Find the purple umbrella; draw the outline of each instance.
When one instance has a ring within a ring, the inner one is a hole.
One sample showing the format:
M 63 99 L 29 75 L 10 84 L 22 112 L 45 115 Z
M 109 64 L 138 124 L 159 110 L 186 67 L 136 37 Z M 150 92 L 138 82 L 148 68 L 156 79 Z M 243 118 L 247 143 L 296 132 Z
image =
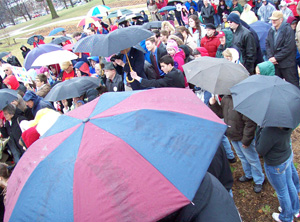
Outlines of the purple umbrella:
M 42 44 L 44 45 L 39 45 L 28 53 L 25 59 L 24 64 L 25 69 L 28 70 L 31 68 L 39 68 L 41 67 L 32 66 L 33 63 L 37 57 L 45 53 L 54 51 L 59 50 L 63 50 L 60 46 L 53 44 Z

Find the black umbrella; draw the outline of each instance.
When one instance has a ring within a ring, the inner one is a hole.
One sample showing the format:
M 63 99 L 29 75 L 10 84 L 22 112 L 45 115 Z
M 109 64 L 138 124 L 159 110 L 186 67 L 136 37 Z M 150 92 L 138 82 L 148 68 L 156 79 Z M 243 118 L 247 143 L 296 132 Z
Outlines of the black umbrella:
M 150 30 L 151 29 L 160 29 L 162 25 L 162 21 L 151 21 L 153 22 L 149 22 L 142 25 L 142 28 Z
M 37 37 L 40 41 L 40 39 L 43 40 L 44 40 L 44 37 L 41 35 L 34 35 L 30 37 L 29 37 L 27 41 L 27 42 L 29 45 L 33 45 L 34 39 L 34 37 Z
M 13 101 L 18 99 L 17 94 L 18 94 L 16 90 L 8 89 L 0 89 L 0 110 L 1 110 Z
M 271 76 L 253 75 L 244 80 L 230 89 L 232 94 L 233 99 L 234 109 L 246 116 L 262 127 L 279 127 L 296 128 L 300 121 L 300 89 L 276 76 Z
M 129 13 L 131 14 L 127 14 L 120 17 L 121 18 L 117 20 L 116 23 L 121 23 L 125 21 L 133 18 L 138 18 L 136 19 L 141 18 L 142 18 L 142 15 L 139 13 Z
M 183 3 L 181 0 L 169 0 L 167 5 L 170 6 L 176 5 L 175 4 L 175 2 L 178 3 L 184 4 Z
M 57 44 L 58 45 L 62 43 L 63 42 L 67 42 L 65 41 L 69 40 L 73 38 L 66 36 L 60 36 L 62 37 L 58 37 L 51 41 L 52 44 Z
M 1 52 L 0 55 L 0 59 L 1 59 L 9 54 L 9 52 Z
M 73 98 L 82 96 L 89 89 L 98 87 L 100 84 L 100 79 L 92 77 L 76 77 L 69 80 L 66 80 L 62 82 L 55 85 L 50 91 L 45 98 L 46 101 L 61 101 L 61 100 Z
M 75 44 L 73 48 L 73 52 L 87 52 L 91 53 L 91 56 L 103 56 L 107 57 L 120 52 L 122 50 L 134 46 L 143 40 L 144 40 L 153 35 L 153 33 L 144 29 L 139 26 L 130 26 L 122 29 L 118 29 L 106 35 L 99 35 L 87 37 Z

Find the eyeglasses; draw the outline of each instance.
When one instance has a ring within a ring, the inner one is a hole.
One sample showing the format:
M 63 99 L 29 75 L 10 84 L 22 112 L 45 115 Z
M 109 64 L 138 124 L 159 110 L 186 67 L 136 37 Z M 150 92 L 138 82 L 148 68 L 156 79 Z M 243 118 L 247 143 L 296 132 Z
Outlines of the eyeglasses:
M 6 69 L 3 71 L 6 72 L 10 70 Z

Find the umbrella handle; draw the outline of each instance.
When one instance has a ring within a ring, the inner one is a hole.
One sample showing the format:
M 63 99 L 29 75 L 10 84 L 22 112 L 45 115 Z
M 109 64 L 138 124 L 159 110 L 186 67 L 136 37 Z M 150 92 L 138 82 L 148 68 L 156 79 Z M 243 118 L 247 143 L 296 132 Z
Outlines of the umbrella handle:
M 130 70 L 130 72 L 133 71 L 132 67 L 129 60 L 127 53 L 125 53 L 126 57 Z M 130 80 L 129 80 L 128 76 L 126 76 L 126 80 L 129 84 L 130 83 L 134 82 L 134 79 Z

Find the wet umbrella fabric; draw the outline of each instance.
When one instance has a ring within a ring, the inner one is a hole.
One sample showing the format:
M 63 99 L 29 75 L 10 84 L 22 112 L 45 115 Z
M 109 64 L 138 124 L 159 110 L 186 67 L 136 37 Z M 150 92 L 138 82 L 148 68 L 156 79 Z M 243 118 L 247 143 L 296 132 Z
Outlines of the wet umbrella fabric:
M 28 38 L 27 42 L 29 45 L 33 45 L 34 39 L 34 37 L 38 37 L 39 41 L 40 39 L 43 40 L 44 40 L 44 37 L 41 35 L 35 35 L 31 36 L 30 38 Z
M 120 10 L 112 11 L 107 17 L 107 19 L 121 16 L 128 14 L 133 13 L 131 10 L 125 9 L 118 9 Z
M 271 24 L 261 21 L 257 21 L 251 24 L 250 25 L 251 28 L 254 29 L 257 34 L 259 38 L 259 40 L 260 46 L 262 50 L 266 50 L 266 44 L 265 46 L 267 36 L 269 31 L 271 27 Z
M 149 29 L 147 30 L 154 29 L 160 29 L 162 25 L 162 21 L 153 21 L 146 23 L 142 25 L 142 28 Z
M 16 90 L 8 89 L 0 89 L 0 110 L 1 110 L 13 101 L 18 99 L 17 94 L 18 94 Z
M 209 93 L 224 95 L 229 95 L 230 93 L 229 88 L 240 82 L 248 77 L 249 75 L 248 71 L 244 67 L 239 64 L 233 63 L 225 59 L 217 58 L 206 57 L 202 57 L 194 60 L 182 66 L 185 72 L 188 82 L 200 87 L 205 90 L 211 92 Z
M 35 66 L 45 66 L 54 64 L 58 64 L 66 61 L 70 61 L 78 58 L 79 57 L 75 54 L 69 51 L 65 50 L 56 50 L 58 51 L 54 51 L 43 54 L 37 57 L 35 61 L 34 61 L 32 65 Z
M 159 13 L 163 12 L 168 11 L 176 10 L 176 7 L 174 6 L 166 6 L 162 8 L 157 12 Z
M 150 31 L 145 30 L 138 26 L 130 26 L 122 29 L 118 29 L 106 35 L 98 35 L 92 38 L 91 37 L 87 37 L 82 40 L 78 41 L 75 45 L 73 49 L 74 52 L 87 52 L 91 53 L 91 56 L 103 56 L 107 57 L 119 52 L 124 49 L 129 48 L 135 45 L 145 39 L 153 35 Z
M 70 40 L 73 38 L 66 36 L 60 36 L 62 37 L 58 37 L 51 41 L 52 44 L 57 44 L 58 45 L 62 43 L 63 42 L 67 42 L 65 41 Z
M 92 8 L 88 11 L 87 16 L 107 16 L 107 13 L 111 8 L 107 6 L 103 5 L 100 5 L 96 6 Z
M 170 6 L 174 6 L 175 2 L 183 4 L 184 3 L 180 0 L 169 0 L 167 5 Z
M 57 28 L 56 28 L 49 33 L 49 36 L 52 36 L 60 32 L 65 31 L 65 29 L 61 27 Z
M 39 220 L 52 221 L 156 221 L 186 205 L 192 200 L 205 174 L 226 129 L 224 123 L 203 103 L 190 91 L 185 89 L 166 88 L 138 91 L 106 93 L 89 103 L 61 116 L 42 138 L 35 142 L 20 160 L 8 182 L 6 209 L 4 221 L 35 221 Z
M 234 109 L 246 116 L 262 127 L 277 127 L 296 128 L 300 121 L 300 89 L 276 76 L 271 76 L 253 75 L 231 88 L 231 92 L 233 100 Z
M 59 50 L 63 50 L 60 46 L 53 44 L 41 44 L 43 45 L 39 45 L 35 48 L 30 51 L 27 55 L 24 61 L 24 66 L 26 70 L 28 70 L 32 68 L 39 68 L 42 66 L 32 66 L 33 62 L 37 59 L 36 58 L 45 53 L 46 53 Z
M 69 80 L 64 81 L 55 85 L 50 91 L 45 98 L 46 101 L 50 101 L 52 102 L 56 101 L 60 101 L 64 99 L 68 99 L 82 96 L 88 89 L 95 88 L 99 86 L 101 81 L 97 78 L 91 77 L 77 77 Z
M 1 59 L 9 54 L 8 52 L 1 52 L 0 55 L 0 59 Z
M 132 13 L 128 14 L 121 16 L 122 17 L 115 22 L 117 23 L 121 23 L 127 20 L 134 18 L 140 18 L 142 17 L 140 13 Z

